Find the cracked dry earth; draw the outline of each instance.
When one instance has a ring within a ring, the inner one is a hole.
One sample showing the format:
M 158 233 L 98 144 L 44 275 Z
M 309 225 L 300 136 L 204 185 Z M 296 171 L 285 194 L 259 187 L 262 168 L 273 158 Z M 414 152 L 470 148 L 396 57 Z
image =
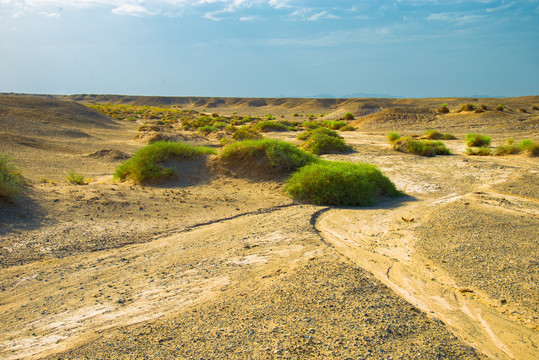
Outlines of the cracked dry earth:
M 345 136 L 358 152 L 324 156 L 332 160 L 365 161 L 378 165 L 408 196 L 382 202 L 371 208 L 336 208 L 297 204 L 282 195 L 280 184 L 217 176 L 199 185 L 146 187 L 112 184 L 110 176 L 116 163 L 86 160 L 87 173 L 96 179 L 87 186 L 40 184 L 35 178 L 20 204 L 2 208 L 0 229 L 2 237 L 0 284 L 0 357 L 7 359 L 130 359 L 134 358 L 329 359 L 539 359 L 538 315 L 539 291 L 538 243 L 539 216 L 538 163 L 534 158 L 515 157 L 478 159 L 461 155 L 426 158 L 391 151 L 383 134 L 354 132 Z M 69 166 L 81 156 L 62 155 Z M 458 141 L 448 143 L 456 153 L 462 152 Z M 295 135 L 277 133 L 268 135 L 281 138 Z M 31 173 L 31 165 L 24 165 L 23 173 Z

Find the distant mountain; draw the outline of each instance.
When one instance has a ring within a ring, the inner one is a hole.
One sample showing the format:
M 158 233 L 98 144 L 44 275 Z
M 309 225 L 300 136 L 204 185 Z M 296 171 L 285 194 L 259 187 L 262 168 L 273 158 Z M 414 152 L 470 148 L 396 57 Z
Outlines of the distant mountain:
M 319 94 L 312 96 L 306 96 L 309 98 L 402 98 L 401 96 L 397 96 L 388 94 L 368 93 L 352 93 L 354 94 L 349 94 L 341 96 L 337 96 L 329 94 Z

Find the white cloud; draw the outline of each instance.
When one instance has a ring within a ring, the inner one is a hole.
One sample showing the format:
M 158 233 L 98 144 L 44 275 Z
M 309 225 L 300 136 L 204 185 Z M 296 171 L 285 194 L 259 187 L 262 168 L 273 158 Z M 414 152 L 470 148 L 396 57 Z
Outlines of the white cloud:
M 111 12 L 118 15 L 144 16 L 147 15 L 155 15 L 142 6 L 138 5 L 130 4 L 126 4 L 118 7 L 112 10 Z
M 60 18 L 60 14 L 58 13 L 53 12 L 49 12 L 41 11 L 43 12 L 39 12 L 39 14 L 45 16 L 45 17 L 54 18 Z
M 444 21 L 456 23 L 468 23 L 478 21 L 487 17 L 484 15 L 478 15 L 470 14 L 455 12 L 446 12 L 442 13 L 438 13 L 430 14 L 427 18 L 428 21 Z

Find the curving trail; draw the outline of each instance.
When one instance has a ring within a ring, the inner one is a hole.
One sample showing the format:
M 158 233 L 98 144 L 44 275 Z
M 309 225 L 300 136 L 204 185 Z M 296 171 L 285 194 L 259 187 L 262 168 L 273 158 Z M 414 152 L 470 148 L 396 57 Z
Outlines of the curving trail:
M 475 193 L 460 194 L 403 203 L 387 202 L 379 209 L 332 209 L 320 215 L 316 222 L 316 227 L 324 239 L 342 254 L 364 269 L 372 273 L 382 282 L 415 306 L 440 319 L 464 340 L 494 359 L 539 359 L 539 333 L 535 330 L 513 321 L 489 304 L 485 297 L 474 293 L 472 290 L 460 288 L 454 279 L 430 261 L 416 254 L 413 247 L 419 239 L 415 229 L 421 225 L 425 218 L 436 207 L 465 199 L 466 203 L 474 200 Z M 534 210 L 519 210 L 524 213 Z

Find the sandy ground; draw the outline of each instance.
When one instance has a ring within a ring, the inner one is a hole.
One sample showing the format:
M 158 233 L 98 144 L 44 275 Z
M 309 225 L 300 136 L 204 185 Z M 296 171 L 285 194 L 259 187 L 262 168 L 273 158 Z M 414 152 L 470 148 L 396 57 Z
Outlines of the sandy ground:
M 539 207 L 538 160 L 519 156 L 477 158 L 464 156 L 464 133 L 472 129 L 491 135 L 496 145 L 509 137 L 539 139 L 536 127 L 538 114 L 509 112 L 501 118 L 499 114 L 431 116 L 424 110 L 404 116 L 365 101 L 355 107 L 377 110 L 381 130 L 373 129 L 373 114 L 356 120 L 359 131 L 342 134 L 356 151 L 347 155 L 324 155 L 329 159 L 377 164 L 408 196 L 385 201 L 372 208 L 335 208 L 298 204 L 283 195 L 280 182 L 263 182 L 216 174 L 191 166 L 181 181 L 148 187 L 112 183 L 112 174 L 122 154 L 131 154 L 143 144 L 134 140 L 137 124 L 112 120 L 74 103 L 47 98 L 0 97 L 0 152 L 10 151 L 29 182 L 24 195 L 16 204 L 2 204 L 0 210 L 0 322 L 0 357 L 10 359 L 33 358 L 332 358 L 427 359 L 454 358 L 539 359 L 539 281 L 538 252 Z M 385 138 L 386 129 L 413 134 L 434 126 L 452 132 L 460 139 L 446 142 L 456 155 L 425 158 L 392 151 Z M 315 106 L 307 102 L 284 103 L 244 108 L 225 103 L 230 112 L 292 114 L 288 109 Z M 71 169 L 93 178 L 88 186 L 69 185 L 64 178 Z M 313 111 L 340 113 L 347 108 L 321 108 L 335 104 L 317 103 Z M 537 103 L 535 98 L 514 99 L 514 108 Z M 294 140 L 296 133 L 269 133 L 269 137 Z M 413 106 L 413 102 L 400 99 L 398 106 Z M 438 100 L 416 100 L 419 107 Z M 87 156 L 103 149 L 115 152 Z M 193 107 L 199 110 L 208 102 Z

